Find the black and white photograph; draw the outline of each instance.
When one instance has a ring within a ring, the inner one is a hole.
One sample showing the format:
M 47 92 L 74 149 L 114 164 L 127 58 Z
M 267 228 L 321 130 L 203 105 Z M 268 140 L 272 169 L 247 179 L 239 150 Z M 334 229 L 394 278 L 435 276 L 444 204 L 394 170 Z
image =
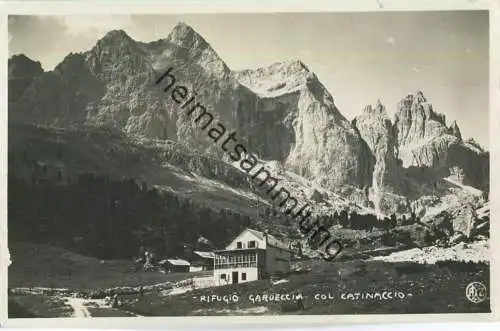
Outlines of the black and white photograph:
M 8 164 L 7 211 L 8 247 L 8 318 L 62 318 L 210 316 L 446 314 L 491 314 L 490 300 L 490 140 L 489 99 L 490 23 L 488 10 L 382 11 L 360 12 L 193 13 L 26 15 L 8 15 Z

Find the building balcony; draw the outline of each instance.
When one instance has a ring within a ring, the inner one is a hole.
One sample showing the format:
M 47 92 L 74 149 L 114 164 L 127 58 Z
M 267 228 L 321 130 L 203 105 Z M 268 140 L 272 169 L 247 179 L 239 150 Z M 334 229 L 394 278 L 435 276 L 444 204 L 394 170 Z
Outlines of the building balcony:
M 225 269 L 244 268 L 257 267 L 257 261 L 244 261 L 242 262 L 220 263 L 215 263 L 214 268 L 217 269 Z

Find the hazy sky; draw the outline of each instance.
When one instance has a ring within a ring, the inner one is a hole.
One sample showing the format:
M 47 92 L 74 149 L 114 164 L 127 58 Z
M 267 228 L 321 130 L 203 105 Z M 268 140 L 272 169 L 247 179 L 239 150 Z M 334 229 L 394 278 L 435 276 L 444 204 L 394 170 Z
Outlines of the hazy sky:
M 9 54 L 23 53 L 41 62 L 45 70 L 50 70 L 69 53 L 88 50 L 110 29 L 124 29 L 132 38 L 142 41 L 151 41 L 166 37 L 177 22 L 182 21 L 190 25 L 208 41 L 231 69 L 254 68 L 293 58 L 302 60 L 319 78 L 332 94 L 339 109 L 349 120 L 359 114 L 365 105 L 375 103 L 379 98 L 392 116 L 395 111 L 398 101 L 408 94 L 421 89 L 436 111 L 446 114 L 448 125 L 456 119 L 464 137 L 473 137 L 488 149 L 488 90 L 489 32 L 487 11 L 458 11 L 450 12 L 305 13 L 301 14 L 166 15 L 92 16 L 9 16 Z

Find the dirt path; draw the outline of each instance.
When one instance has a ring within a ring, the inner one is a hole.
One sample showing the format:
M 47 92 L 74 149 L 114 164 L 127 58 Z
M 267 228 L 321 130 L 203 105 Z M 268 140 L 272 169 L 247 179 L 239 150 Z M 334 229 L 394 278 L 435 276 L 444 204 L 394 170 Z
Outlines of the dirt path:
M 72 317 L 79 318 L 89 318 L 93 317 L 91 311 L 93 308 L 100 309 L 98 315 L 94 317 L 100 317 L 103 313 L 103 311 L 109 310 L 111 315 L 109 316 L 116 316 L 111 311 L 116 311 L 130 316 L 131 317 L 142 317 L 144 316 L 119 308 L 113 308 L 103 299 L 98 299 L 78 298 L 73 295 L 68 295 L 68 293 L 53 293 L 49 294 L 49 297 L 53 297 L 59 300 L 64 300 L 65 304 L 73 309 Z M 31 288 L 13 288 L 11 292 L 20 294 L 27 293 L 34 295 L 41 295 L 48 291 L 58 290 L 63 291 L 67 291 L 67 289 L 60 289 L 42 288 L 35 287 Z M 90 306 L 91 310 L 88 310 Z
M 67 299 L 67 303 L 71 306 L 74 312 L 72 317 L 83 318 L 91 317 L 91 315 L 87 308 L 87 307 L 84 306 L 85 300 L 80 298 L 75 298 L 69 297 L 65 299 Z

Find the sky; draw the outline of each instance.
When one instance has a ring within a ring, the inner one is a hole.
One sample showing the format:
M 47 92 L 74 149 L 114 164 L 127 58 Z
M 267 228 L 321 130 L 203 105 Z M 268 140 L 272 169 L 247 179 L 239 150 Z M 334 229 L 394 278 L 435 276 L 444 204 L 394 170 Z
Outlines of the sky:
M 165 38 L 178 22 L 187 23 L 206 39 L 230 68 L 235 70 L 260 67 L 291 59 L 299 59 L 313 71 L 334 97 L 335 103 L 344 116 L 351 119 L 360 114 L 366 105 L 376 103 L 379 98 L 391 116 L 396 112 L 398 102 L 408 94 L 421 90 L 437 112 L 445 113 L 448 126 L 456 119 L 464 138 L 472 137 L 488 150 L 489 62 L 489 24 L 487 11 L 438 11 L 434 12 L 395 12 L 236 14 L 149 15 L 77 16 L 9 16 L 9 55 L 22 53 L 40 62 L 45 70 L 52 70 L 68 53 L 90 50 L 97 40 L 113 29 L 123 29 L 135 40 L 147 42 Z

